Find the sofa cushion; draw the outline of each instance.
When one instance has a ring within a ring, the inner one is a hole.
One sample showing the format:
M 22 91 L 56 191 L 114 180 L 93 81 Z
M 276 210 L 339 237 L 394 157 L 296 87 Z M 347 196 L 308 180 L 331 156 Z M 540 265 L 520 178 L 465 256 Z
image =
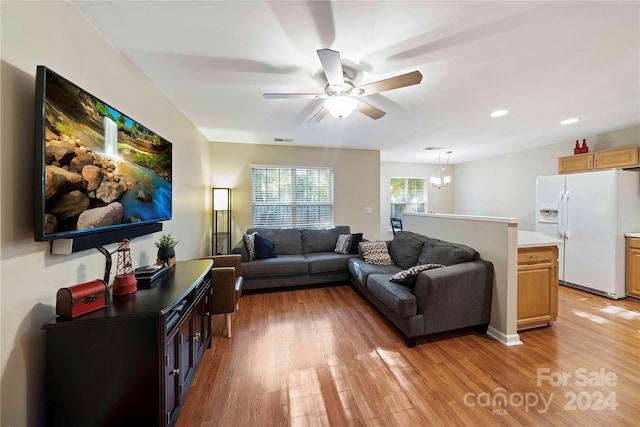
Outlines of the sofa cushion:
M 385 274 L 392 275 L 402 270 L 397 265 L 379 265 L 369 264 L 359 257 L 354 257 L 349 260 L 349 272 L 364 286 L 366 286 L 368 276 L 371 274 Z
M 367 289 L 373 294 L 389 309 L 399 316 L 406 317 L 415 316 L 417 313 L 417 304 L 415 295 L 406 287 L 389 281 L 391 275 L 387 274 L 370 274 L 367 280 Z
M 277 255 L 279 257 L 252 261 L 247 263 L 243 263 L 242 268 L 243 275 L 247 278 L 267 276 L 282 276 L 303 275 L 308 272 L 308 264 L 303 255 Z
M 334 252 L 321 252 L 319 253 L 312 253 L 304 255 L 308 262 L 308 272 L 311 274 L 316 274 L 337 271 L 344 271 L 348 270 L 348 260 L 356 255 L 348 255 L 338 254 Z
M 336 226 L 336 227 L 325 229 L 301 229 L 301 235 L 302 253 L 305 254 L 317 252 L 329 252 L 334 250 L 338 237 L 342 234 L 350 234 L 350 228 L 347 226 Z
M 341 254 L 348 254 L 351 246 L 352 235 L 350 234 L 343 234 L 338 237 L 338 238 L 337 242 L 335 246 L 334 252 Z
M 389 253 L 394 263 L 404 269 L 408 269 L 416 264 L 423 249 L 423 245 L 427 238 L 411 232 L 405 231 L 400 231 L 395 233 L 393 240 L 389 243 Z
M 361 242 L 360 245 L 363 255 L 365 261 L 370 264 L 383 265 L 389 265 L 394 264 L 388 252 L 388 248 L 386 242 L 382 241 L 368 241 L 366 242 Z
M 446 266 L 442 264 L 423 264 L 421 265 L 417 265 L 401 271 L 393 275 L 389 280 L 396 283 L 409 287 L 413 287 L 416 278 L 420 272 L 430 269 L 444 267 Z
M 471 248 L 461 244 L 453 243 L 431 238 L 427 238 L 424 244 L 422 252 L 418 259 L 417 264 L 436 264 L 453 265 L 461 263 L 474 261 L 479 258 L 478 252 Z
M 246 232 L 250 233 L 256 231 L 271 242 L 274 246 L 275 250 L 278 255 L 287 255 L 302 254 L 301 235 L 300 230 L 291 228 L 287 229 L 273 228 L 251 228 Z
M 255 252 L 255 259 L 264 259 L 277 257 L 277 255 L 273 244 L 267 239 L 259 234 L 255 234 L 254 240 Z

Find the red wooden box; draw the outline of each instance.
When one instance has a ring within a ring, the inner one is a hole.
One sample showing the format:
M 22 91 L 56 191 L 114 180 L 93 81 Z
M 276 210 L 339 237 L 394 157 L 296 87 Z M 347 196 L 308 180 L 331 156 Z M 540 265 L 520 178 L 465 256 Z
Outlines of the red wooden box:
M 65 319 L 71 319 L 86 313 L 97 310 L 106 306 L 107 286 L 103 280 L 95 280 L 84 283 L 65 288 L 59 289 L 57 293 L 56 310 L 56 314 Z

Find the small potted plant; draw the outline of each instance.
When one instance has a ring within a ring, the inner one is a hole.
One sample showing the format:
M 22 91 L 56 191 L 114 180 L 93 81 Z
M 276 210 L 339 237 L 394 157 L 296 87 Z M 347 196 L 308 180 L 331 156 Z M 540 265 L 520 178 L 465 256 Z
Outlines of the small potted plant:
M 174 239 L 170 233 L 167 235 L 162 235 L 158 241 L 153 244 L 158 248 L 158 252 L 157 257 L 159 261 L 168 262 L 170 259 L 175 257 L 175 251 L 174 247 L 178 244 L 178 241 Z

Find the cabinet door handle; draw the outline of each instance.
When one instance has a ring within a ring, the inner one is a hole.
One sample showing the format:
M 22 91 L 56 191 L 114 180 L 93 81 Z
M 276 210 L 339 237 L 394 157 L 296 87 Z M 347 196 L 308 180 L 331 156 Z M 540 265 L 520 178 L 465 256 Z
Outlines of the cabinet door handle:
M 192 341 L 195 342 L 199 340 L 200 338 L 200 333 L 196 333 L 192 338 Z
M 532 259 L 537 259 L 542 257 L 538 255 L 537 255 L 530 255 L 531 260 Z
M 206 314 L 205 312 L 206 316 L 210 316 L 210 312 L 206 312 Z
M 171 373 L 170 375 L 178 375 L 180 373 L 180 369 L 178 368 L 174 368 Z

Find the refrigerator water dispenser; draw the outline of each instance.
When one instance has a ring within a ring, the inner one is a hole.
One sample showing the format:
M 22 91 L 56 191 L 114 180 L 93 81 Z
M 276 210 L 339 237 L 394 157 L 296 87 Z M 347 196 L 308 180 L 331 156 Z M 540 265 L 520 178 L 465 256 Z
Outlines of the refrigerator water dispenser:
M 558 223 L 558 203 L 540 203 L 538 207 L 538 222 L 545 223 Z

